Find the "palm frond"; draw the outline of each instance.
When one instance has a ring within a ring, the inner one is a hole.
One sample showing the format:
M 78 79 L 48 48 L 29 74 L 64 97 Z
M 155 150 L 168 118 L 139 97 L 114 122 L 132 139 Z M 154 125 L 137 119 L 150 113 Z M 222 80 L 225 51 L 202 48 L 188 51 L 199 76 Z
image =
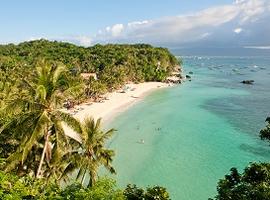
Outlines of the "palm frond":
M 64 153 L 65 153 L 67 148 L 69 144 L 69 141 L 67 137 L 64 132 L 64 130 L 61 122 L 57 121 L 53 118 L 52 117 L 53 128 L 54 130 L 55 138 L 53 141 L 52 162 L 54 162 L 61 159 L 62 158 Z
M 44 105 L 40 103 L 31 101 L 30 99 L 26 99 L 18 98 L 16 99 L 12 99 L 6 102 L 6 104 L 0 111 L 0 116 L 15 115 L 23 111 L 23 112 L 30 111 L 36 112 L 38 110 L 44 109 Z
M 65 181 L 66 182 L 70 179 L 70 175 L 76 168 L 76 166 L 72 163 L 74 162 L 68 162 L 63 168 L 61 172 L 61 174 L 58 179 L 61 180 L 61 179 Z
M 3 116 L 10 114 L 17 114 L 22 111 L 26 108 L 26 106 L 30 104 L 30 101 L 26 99 L 13 99 L 9 101 L 8 101 L 4 107 L 0 110 L 0 115 L 4 115 Z
M 114 157 L 114 151 L 109 149 L 105 149 L 104 146 L 106 142 L 112 135 L 115 130 L 111 129 L 104 133 L 101 129 L 101 117 L 96 121 L 91 117 L 86 117 L 82 123 L 83 137 L 82 144 L 83 148 L 83 152 L 79 156 L 79 167 L 78 165 L 79 170 L 77 176 L 77 178 L 82 180 L 85 175 L 85 170 L 87 171 L 90 177 L 88 186 L 94 184 L 96 179 L 98 175 L 98 167 L 103 166 L 111 173 L 116 173 L 115 169 L 111 166 L 113 155 Z
M 20 152 L 16 152 L 12 154 L 7 158 L 5 168 L 4 168 L 6 172 L 9 172 L 13 170 L 21 161 L 22 153 Z
M 31 126 L 33 126 L 37 120 L 40 114 L 39 112 L 27 112 L 23 113 L 20 113 L 16 115 L 13 115 L 13 118 L 7 121 L 0 129 L 0 135 L 1 133 L 14 132 L 12 133 L 19 135 L 20 133 L 20 138 L 23 138 L 25 134 L 32 130 Z
M 38 85 L 37 89 L 36 90 L 36 97 L 34 98 L 41 100 L 42 102 L 46 100 L 47 95 L 47 91 L 44 85 Z
M 23 87 L 27 89 L 28 90 L 31 95 L 32 93 L 32 97 L 34 95 L 36 91 L 34 86 L 27 80 L 24 78 L 23 77 L 21 84 L 23 84 Z
M 85 174 L 86 169 L 85 169 L 81 167 L 80 169 L 79 167 L 79 170 L 76 176 L 76 180 L 78 180 L 82 179 L 84 174 Z
M 82 83 L 78 83 L 75 85 L 73 85 L 69 87 L 63 91 L 63 96 L 70 98 L 81 98 L 82 94 L 83 96 L 84 90 L 84 84 Z
M 95 130 L 97 130 L 101 129 L 101 120 L 103 119 L 99 118 L 98 118 L 95 124 Z
M 37 140 L 44 135 L 45 127 L 46 126 L 48 126 L 48 124 L 50 121 L 48 117 L 46 112 L 45 112 L 43 113 L 42 113 L 37 122 L 38 123 L 36 123 L 30 138 L 29 139 L 24 146 L 22 157 L 22 162 L 24 162 L 29 152 Z
M 113 135 L 117 130 L 115 129 L 111 129 L 107 131 L 103 134 L 103 139 L 107 140 L 108 139 L 112 137 Z
M 54 86 L 56 86 L 58 82 L 60 77 L 63 73 L 67 71 L 65 66 L 63 65 L 58 65 L 54 71 L 53 74 L 52 81 Z
M 66 113 L 58 110 L 53 113 L 53 114 L 55 117 L 59 119 L 59 121 L 63 121 L 68 126 L 73 129 L 76 133 L 81 134 L 82 132 L 82 130 L 80 122 L 70 114 L 68 113 Z
M 60 141 L 64 144 L 68 144 L 69 142 L 67 137 L 64 131 L 61 121 L 53 121 L 53 123 L 55 127 L 56 141 Z M 58 143 L 57 145 L 59 145 Z

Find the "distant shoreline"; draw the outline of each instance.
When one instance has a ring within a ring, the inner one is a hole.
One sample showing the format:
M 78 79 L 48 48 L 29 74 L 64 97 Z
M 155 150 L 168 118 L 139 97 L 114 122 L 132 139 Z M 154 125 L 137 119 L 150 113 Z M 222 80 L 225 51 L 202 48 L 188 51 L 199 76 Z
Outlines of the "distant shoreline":
M 76 106 L 76 110 L 69 110 L 68 113 L 73 113 L 74 117 L 81 121 L 83 121 L 87 117 L 93 117 L 96 121 L 98 118 L 102 118 L 102 124 L 107 124 L 112 121 L 114 117 L 123 112 L 136 103 L 144 99 L 145 96 L 158 89 L 171 87 L 170 86 L 174 84 L 171 84 L 160 82 L 143 82 L 145 83 L 133 84 L 126 84 L 127 91 L 120 90 L 104 95 L 107 99 L 102 102 L 84 103 L 80 105 Z M 78 140 L 76 133 L 69 128 L 65 127 L 66 131 L 66 135 Z

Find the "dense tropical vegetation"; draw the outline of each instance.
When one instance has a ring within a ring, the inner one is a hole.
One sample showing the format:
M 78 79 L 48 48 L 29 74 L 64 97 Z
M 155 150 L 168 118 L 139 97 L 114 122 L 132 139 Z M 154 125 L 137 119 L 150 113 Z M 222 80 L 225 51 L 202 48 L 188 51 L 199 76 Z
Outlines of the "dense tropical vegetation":
M 3 171 L 16 173 L 21 176 L 26 175 L 32 175 L 32 177 L 50 179 L 58 181 L 68 179 L 68 174 L 76 169 L 80 169 L 77 177 L 81 177 L 81 169 L 83 172 L 83 181 L 86 173 L 90 173 L 91 187 L 96 179 L 96 174 L 99 166 L 103 165 L 113 173 L 114 171 L 110 164 L 114 152 L 105 148 L 105 143 L 110 137 L 114 130 L 112 129 L 107 132 L 103 133 L 100 126 L 101 118 L 96 122 L 92 119 L 86 119 L 84 123 L 81 123 L 70 114 L 61 110 L 65 98 L 72 96 L 73 91 L 77 89 L 77 85 L 69 86 L 67 75 L 67 70 L 62 64 L 52 64 L 41 61 L 37 65 L 33 73 L 33 79 L 22 79 L 18 86 L 21 90 L 21 92 L 10 94 L 3 99 L 0 113 L 2 126 L 0 130 L 1 140 L 1 156 L 3 160 Z M 82 136 L 79 142 L 72 137 L 66 136 L 63 124 L 70 127 L 78 134 Z
M 116 187 L 116 183 L 114 180 L 107 178 L 101 178 L 97 181 L 95 185 L 91 187 L 85 187 L 79 183 L 73 183 L 63 188 L 53 182 L 45 183 L 44 179 L 34 179 L 28 176 L 20 177 L 10 174 L 5 174 L 2 172 L 0 172 L 0 199 L 7 200 L 74 200 L 140 200 L 169 200 L 169 195 L 165 188 L 157 186 L 149 187 L 145 190 L 134 185 L 128 185 L 124 191 Z
M 72 183 L 66 187 L 62 188 L 57 184 L 53 182 L 46 182 L 42 179 L 35 179 L 29 176 L 19 177 L 15 175 L 6 173 L 0 172 L 0 199 L 7 200 L 42 200 L 65 200 L 69 199 L 75 200 L 79 200 L 83 199 L 88 200 L 98 200 L 102 199 L 107 200 L 124 200 L 125 198 L 122 191 L 116 187 L 116 183 L 111 179 L 103 178 L 98 180 L 94 187 L 88 188 L 84 188 L 81 184 L 77 183 Z
M 0 91 L 7 93 L 12 89 L 16 91 L 16 87 L 9 87 L 9 85 L 16 85 L 20 79 L 32 79 L 35 67 L 38 60 L 42 59 L 52 63 L 59 63 L 65 66 L 69 77 L 68 83 L 71 85 L 74 83 L 81 83 L 83 86 L 76 93 L 71 100 L 75 103 L 79 103 L 86 99 L 92 98 L 95 99 L 106 92 L 121 88 L 126 82 L 133 82 L 137 83 L 147 81 L 163 81 L 177 69 L 179 69 L 180 60 L 175 58 L 167 49 L 154 47 L 146 44 L 122 45 L 111 44 L 105 45 L 97 45 L 87 48 L 78 46 L 68 43 L 54 41 L 54 42 L 41 39 L 34 41 L 24 42 L 17 45 L 12 44 L 4 45 L 0 45 Z M 90 74 L 96 74 L 97 80 L 91 76 L 81 77 L 83 73 Z M 1 94 L 0 99 L 4 99 Z
M 83 72 L 90 73 L 97 73 L 99 81 L 95 84 L 103 84 L 107 91 L 118 88 L 126 82 L 129 81 L 137 82 L 150 81 L 162 81 L 173 72 L 176 66 L 179 65 L 179 60 L 174 57 L 166 48 L 155 48 L 146 44 L 122 45 L 111 44 L 105 45 L 97 45 L 86 48 L 67 43 L 57 42 L 53 42 L 45 40 L 37 40 L 35 41 L 25 42 L 18 45 L 11 44 L 7 45 L 0 45 L 0 63 L 11 64 L 13 68 L 23 68 L 23 71 L 30 70 L 34 67 L 35 63 L 38 58 L 46 59 L 48 61 L 61 62 L 75 75 Z
M 159 186 L 149 187 L 145 189 L 129 184 L 124 190 L 117 188 L 115 181 L 108 178 L 100 178 L 97 171 L 102 167 L 112 173 L 118 172 L 112 165 L 114 151 L 106 147 L 106 143 L 116 130 L 103 131 L 101 125 L 101 119 L 95 120 L 90 117 L 81 122 L 77 120 L 70 114 L 63 111 L 62 107 L 67 100 L 79 103 L 85 99 L 95 98 L 104 93 L 122 87 L 126 82 L 163 81 L 171 74 L 180 63 L 167 49 L 153 47 L 145 44 L 131 45 L 97 45 L 88 48 L 80 47 L 72 44 L 39 40 L 18 44 L 0 45 L 0 199 L 60 199 L 122 200 L 121 199 L 135 200 L 139 199 L 152 200 L 156 199 L 169 200 L 169 195 L 165 188 Z M 216 200 L 265 200 L 270 199 L 270 163 L 252 163 L 241 172 L 232 167 L 229 174 L 218 182 Z M 259 132 L 261 139 L 270 141 L 270 118 L 266 118 L 267 126 Z M 72 128 L 77 135 L 73 137 L 65 133 L 66 127 Z M 85 78 L 81 77 L 82 73 L 95 73 L 97 79 L 92 76 Z
M 135 185 L 128 184 L 126 188 L 123 193 L 125 197 L 129 200 L 149 200 L 156 199 L 165 200 L 169 200 L 169 194 L 166 190 L 165 188 L 159 186 L 149 187 L 146 190 L 146 191 L 142 188 L 140 188 Z
M 11 171 L 15 170 L 19 173 L 22 174 L 36 173 L 36 177 L 45 176 L 44 172 L 42 176 L 42 169 L 45 164 L 49 169 L 52 167 L 54 162 L 62 157 L 62 153 L 67 151 L 70 147 L 71 142 L 69 138 L 64 134 L 63 123 L 64 122 L 74 129 L 76 132 L 81 133 L 80 123 L 68 113 L 59 110 L 64 99 L 63 98 L 73 89 L 65 82 L 64 73 L 66 69 L 63 65 L 54 65 L 43 62 L 37 64 L 35 72 L 35 78 L 28 80 L 23 79 L 21 84 L 23 84 L 23 94 L 15 94 L 6 99 L 5 100 L 5 104 L 1 110 L 2 117 L 9 115 L 11 115 L 7 122 L 1 127 L 0 134 L 4 136 L 11 134 L 10 137 L 5 137 L 3 141 L 13 139 L 13 144 L 16 140 L 17 143 L 15 152 L 5 152 L 9 155 L 6 160 L 6 171 Z M 51 176 L 50 172 L 46 176 Z M 41 154 L 41 156 L 36 156 L 37 154 Z
M 25 42 L 18 45 L 9 44 L 0 46 L 0 171 L 0 199 L 134 199 L 133 191 L 129 185 L 125 191 L 116 188 L 115 181 L 99 178 L 98 171 L 102 166 L 111 173 L 117 173 L 112 164 L 114 151 L 106 147 L 106 143 L 114 133 L 114 129 L 103 131 L 101 125 L 101 119 L 95 120 L 90 117 L 81 122 L 62 109 L 67 101 L 78 103 L 85 99 L 94 98 L 106 92 L 119 88 L 129 81 L 135 82 L 150 81 L 162 81 L 173 72 L 179 63 L 175 57 L 171 55 L 167 49 L 150 47 L 150 45 L 98 45 L 88 48 L 80 47 L 66 43 L 39 40 L 37 41 Z M 170 199 L 165 188 L 157 186 L 143 190 L 140 199 Z M 96 73 L 97 79 L 92 76 L 82 78 L 81 73 Z M 67 127 L 73 129 L 74 135 L 66 134 Z M 66 187 L 60 187 L 63 183 Z

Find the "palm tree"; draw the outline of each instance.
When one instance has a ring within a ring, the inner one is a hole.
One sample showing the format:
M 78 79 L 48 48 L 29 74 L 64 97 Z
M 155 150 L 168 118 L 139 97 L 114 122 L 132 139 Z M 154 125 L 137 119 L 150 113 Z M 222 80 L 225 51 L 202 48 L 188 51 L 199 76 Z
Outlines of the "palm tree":
M 114 151 L 106 148 L 106 141 L 112 136 L 116 129 L 111 129 L 105 132 L 101 130 L 101 117 L 96 122 L 92 117 L 87 117 L 82 124 L 82 142 L 81 144 L 82 148 L 79 152 L 75 159 L 79 170 L 77 176 L 77 180 L 80 180 L 82 184 L 84 183 L 87 175 L 88 174 L 90 178 L 88 184 L 88 188 L 94 185 L 97 179 L 98 175 L 98 170 L 100 166 L 104 166 L 110 173 L 116 173 L 115 169 L 111 166 L 113 155 L 114 157 Z
M 25 87 L 24 93 L 19 96 L 15 96 L 8 101 L 6 106 L 1 110 L 2 114 L 8 113 L 12 113 L 13 117 L 10 121 L 0 128 L 0 133 L 13 131 L 18 137 L 20 144 L 15 152 L 7 158 L 7 162 L 6 171 L 15 169 L 20 170 L 24 169 L 36 171 L 36 177 L 43 177 L 42 170 L 45 162 L 49 167 L 51 158 L 54 157 L 54 159 L 60 158 L 63 153 L 68 147 L 72 139 L 67 137 L 63 128 L 63 122 L 75 130 L 76 132 L 81 133 L 80 123 L 68 113 L 63 112 L 59 109 L 63 100 L 71 90 L 65 78 L 66 68 L 62 65 L 59 64 L 55 65 L 41 61 L 37 63 L 36 70 L 36 76 L 33 81 L 29 82 L 25 80 L 22 83 L 24 89 Z M 35 169 L 27 169 L 26 163 L 29 155 L 36 157 L 39 162 L 39 164 L 35 166 Z M 39 156 L 35 155 L 39 152 L 42 154 Z

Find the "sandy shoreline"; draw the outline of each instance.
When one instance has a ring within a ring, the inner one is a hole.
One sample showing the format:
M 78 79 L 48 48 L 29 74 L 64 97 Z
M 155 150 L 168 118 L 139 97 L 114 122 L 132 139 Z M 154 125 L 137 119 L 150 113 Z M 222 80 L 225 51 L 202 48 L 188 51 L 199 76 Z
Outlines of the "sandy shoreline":
M 126 87 L 125 93 L 121 93 L 121 91 L 112 92 L 105 95 L 107 99 L 100 103 L 82 104 L 76 107 L 76 111 L 68 111 L 74 114 L 72 115 L 81 121 L 83 121 L 86 116 L 92 116 L 96 121 L 98 118 L 102 118 L 103 124 L 108 122 L 112 120 L 115 116 L 124 111 L 135 103 L 143 99 L 146 95 L 155 90 L 161 88 L 169 87 L 169 84 L 165 83 L 157 82 L 144 82 L 146 83 L 132 84 L 127 84 Z M 75 135 L 77 134 L 67 127 L 65 127 L 66 131 L 65 131 L 68 136 L 79 139 Z

